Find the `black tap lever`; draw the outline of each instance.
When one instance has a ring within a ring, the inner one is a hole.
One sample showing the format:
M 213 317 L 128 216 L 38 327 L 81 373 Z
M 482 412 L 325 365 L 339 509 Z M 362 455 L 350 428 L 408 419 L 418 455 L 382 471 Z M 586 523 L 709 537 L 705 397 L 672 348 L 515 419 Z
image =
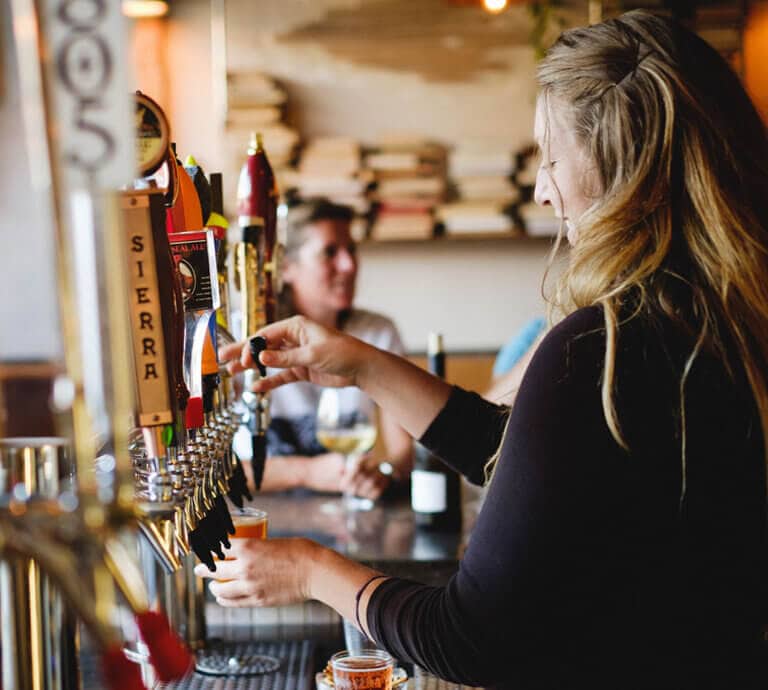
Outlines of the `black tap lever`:
M 267 374 L 266 366 L 260 362 L 259 356 L 261 352 L 267 349 L 267 340 L 262 336 L 252 336 L 249 341 L 250 353 L 258 369 L 261 376 L 265 377 Z
M 200 561 L 208 567 L 212 571 L 216 570 L 215 561 L 211 552 L 207 545 L 206 540 L 199 524 L 197 527 L 189 532 L 189 541 L 192 549 Z
M 265 466 L 267 450 L 266 435 L 263 433 L 252 436 L 252 456 L 251 463 L 255 486 L 258 491 L 261 487 Z
M 230 488 L 228 492 L 228 497 L 236 507 L 242 508 L 244 504 L 243 499 L 245 498 L 249 501 L 253 500 L 247 485 L 247 480 L 242 463 L 237 455 L 233 451 L 232 456 L 232 476 L 230 479 Z

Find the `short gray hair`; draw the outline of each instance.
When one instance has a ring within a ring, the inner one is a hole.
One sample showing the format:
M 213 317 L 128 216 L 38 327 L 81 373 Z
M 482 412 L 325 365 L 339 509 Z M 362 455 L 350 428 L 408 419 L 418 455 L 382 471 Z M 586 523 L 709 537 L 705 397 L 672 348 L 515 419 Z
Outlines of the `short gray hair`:
M 285 246 L 285 257 L 288 261 L 294 258 L 307 239 L 307 228 L 320 221 L 342 221 L 350 224 L 354 216 L 354 212 L 350 207 L 334 203 L 324 198 L 306 200 L 288 209 L 287 219 L 287 234 Z

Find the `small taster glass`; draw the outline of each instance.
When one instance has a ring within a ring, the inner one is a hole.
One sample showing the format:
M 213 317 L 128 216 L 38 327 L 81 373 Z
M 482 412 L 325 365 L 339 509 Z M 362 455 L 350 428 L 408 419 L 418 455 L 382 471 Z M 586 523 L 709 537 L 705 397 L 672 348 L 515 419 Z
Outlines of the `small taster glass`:
M 268 524 L 268 516 L 266 512 L 255 508 L 247 507 L 240 508 L 234 507 L 230 507 L 230 513 L 235 529 L 234 535 L 230 535 L 230 539 L 259 539 L 263 540 L 267 538 Z M 227 582 L 231 580 L 217 578 L 217 582 Z M 227 556 L 224 560 L 230 561 L 235 559 Z
M 335 690 L 391 690 L 394 665 L 393 658 L 384 650 L 364 650 L 357 654 L 353 654 L 346 650 L 335 654 L 330 658 Z
M 268 516 L 265 511 L 249 507 L 233 508 L 231 511 L 232 520 L 235 527 L 235 534 L 230 537 L 233 539 L 243 539 L 248 538 L 263 539 L 267 539 Z

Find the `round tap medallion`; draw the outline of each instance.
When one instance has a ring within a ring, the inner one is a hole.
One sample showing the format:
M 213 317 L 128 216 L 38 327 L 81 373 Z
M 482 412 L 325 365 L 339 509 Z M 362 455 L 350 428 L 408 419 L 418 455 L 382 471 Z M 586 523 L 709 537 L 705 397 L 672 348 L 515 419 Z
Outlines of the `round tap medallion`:
M 152 99 L 139 91 L 135 95 L 136 110 L 135 115 L 136 150 L 140 176 L 145 177 L 157 171 L 166 158 L 170 142 L 170 128 L 166 117 L 159 105 Z

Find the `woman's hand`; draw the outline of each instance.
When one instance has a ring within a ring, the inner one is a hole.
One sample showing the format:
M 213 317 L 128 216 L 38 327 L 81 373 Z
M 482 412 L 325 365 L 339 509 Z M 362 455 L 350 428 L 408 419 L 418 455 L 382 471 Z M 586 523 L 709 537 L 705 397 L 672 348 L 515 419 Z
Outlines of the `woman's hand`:
M 377 581 L 367 588 L 358 605 L 356 594 L 378 572 L 344 557 L 330 549 L 304 538 L 262 540 L 252 539 L 233 539 L 231 548 L 225 552 L 233 560 L 217 562 L 217 572 L 211 572 L 202 563 L 195 567 L 195 575 L 214 580 L 209 587 L 217 602 L 223 607 L 278 606 L 316 599 L 332 607 L 343 617 L 354 620 L 357 613 L 364 622 L 369 596 L 382 581 Z
M 310 540 L 301 538 L 263 540 L 253 539 L 231 539 L 231 548 L 225 551 L 226 558 L 234 560 L 217 561 L 215 573 L 202 564 L 198 564 L 194 571 L 197 576 L 214 580 L 209 587 L 218 604 L 225 607 L 278 606 L 301 602 L 311 598 L 310 579 L 312 563 L 317 560 L 316 551 L 323 548 Z
M 300 315 L 264 327 L 256 334 L 266 338 L 268 348 L 260 354 L 261 363 L 269 367 L 281 368 L 280 372 L 270 375 L 255 382 L 254 391 L 266 392 L 286 383 L 298 381 L 309 381 L 322 386 L 337 387 L 356 385 L 360 368 L 366 363 L 375 348 L 339 331 L 325 328 Z M 250 350 L 249 342 L 226 345 L 218 351 L 220 360 L 228 362 L 227 369 L 233 374 L 255 366 Z
M 340 453 L 327 453 L 309 458 L 304 467 L 300 485 L 315 491 L 328 492 L 341 492 L 345 465 L 345 456 Z
M 341 482 L 341 490 L 345 493 L 373 500 L 378 499 L 391 481 L 391 476 L 383 473 L 380 468 L 380 461 L 369 455 L 364 455 L 355 463 L 345 469 Z

